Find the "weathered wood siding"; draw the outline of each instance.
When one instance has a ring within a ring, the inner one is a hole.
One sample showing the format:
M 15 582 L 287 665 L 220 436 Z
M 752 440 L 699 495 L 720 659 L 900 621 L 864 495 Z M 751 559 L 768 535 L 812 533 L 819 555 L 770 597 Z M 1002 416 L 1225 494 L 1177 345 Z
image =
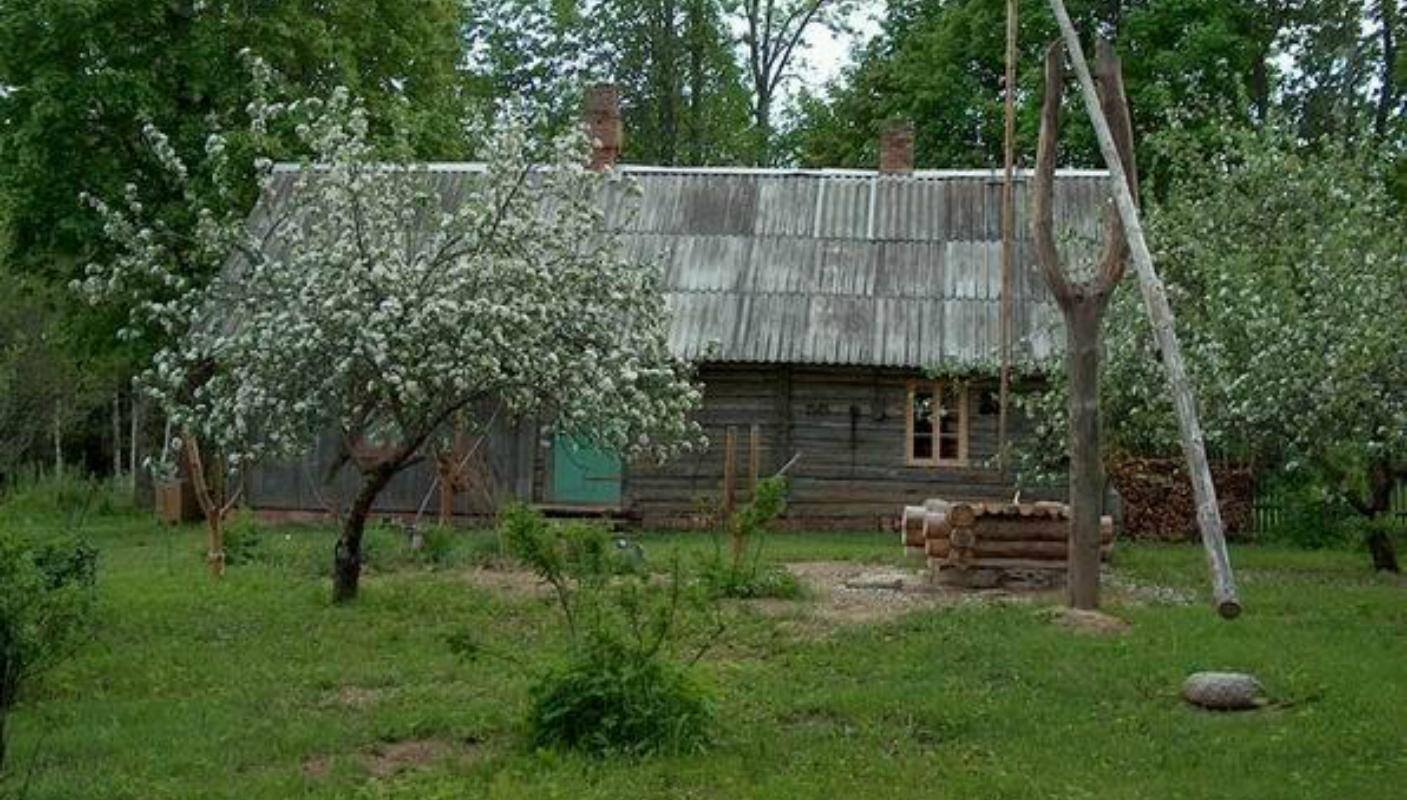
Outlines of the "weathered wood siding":
M 351 465 L 344 465 L 331 483 L 325 480 L 337 451 L 336 434 L 327 434 L 300 460 L 262 463 L 249 473 L 246 488 L 249 502 L 256 510 L 325 512 L 339 503 L 346 505 L 354 495 L 360 479 Z M 488 441 L 474 451 L 465 468 L 478 478 L 476 487 L 456 492 L 454 510 L 457 515 L 480 516 L 492 512 L 494 505 L 506 498 L 532 499 L 534 461 L 537 436 L 535 426 L 528 422 L 517 423 L 498 417 L 489 428 Z M 431 490 L 435 480 L 435 466 L 428 458 L 397 474 L 379 496 L 372 510 L 387 514 L 414 514 L 424 505 L 426 519 L 435 520 L 439 510 L 439 496 Z
M 921 372 L 886 368 L 761 365 L 704 365 L 699 376 L 704 386 L 704 403 L 698 414 L 710 445 L 662 465 L 635 462 L 624 471 L 622 509 L 649 527 L 686 527 L 720 508 L 723 490 L 725 430 L 732 425 L 736 429 L 739 503 L 749 500 L 751 431 L 757 429 L 760 475 L 776 473 L 795 453 L 800 456 L 789 472 L 791 486 L 787 526 L 869 528 L 891 525 L 903 506 L 931 497 L 992 499 L 1010 497 L 1014 489 L 992 465 L 997 449 L 997 413 L 984 413 L 977 383 L 967 393 L 969 427 L 968 466 L 911 466 L 906 463 L 906 422 L 908 381 L 923 378 Z M 553 505 L 550 438 L 533 422 L 499 420 L 474 459 L 481 485 L 456 493 L 455 514 L 479 518 L 492 512 L 494 502 L 512 498 Z M 323 512 L 339 493 L 344 501 L 355 492 L 356 476 L 345 466 L 331 487 L 322 483 L 336 448 L 330 436 L 299 461 L 261 465 L 249 478 L 249 498 L 256 509 Z M 417 511 L 434 481 L 434 469 L 427 460 L 396 476 L 375 504 L 376 512 L 407 514 Z M 439 497 L 432 492 L 424 509 L 431 520 L 438 514 Z M 1013 436 L 1020 436 L 1023 420 L 1013 415 Z
M 748 498 L 750 430 L 759 426 L 761 475 L 771 475 L 796 453 L 801 454 L 792 469 L 788 524 L 810 527 L 872 527 L 890 524 L 902 506 L 933 496 L 973 498 L 1009 497 L 1013 490 L 991 463 L 997 452 L 997 414 L 981 412 L 977 385 L 967 395 L 970 432 L 968 466 L 909 466 L 906 462 L 907 381 L 923 377 L 919 372 L 873 368 L 717 365 L 703 367 L 704 403 L 698 417 L 710 441 L 710 447 L 661 466 L 635 464 L 627 482 L 626 502 L 647 526 L 688 525 L 699 510 L 717 509 L 723 490 L 723 438 L 728 425 L 736 428 L 740 503 Z M 1014 419 L 1013 430 L 1019 432 L 1022 424 Z

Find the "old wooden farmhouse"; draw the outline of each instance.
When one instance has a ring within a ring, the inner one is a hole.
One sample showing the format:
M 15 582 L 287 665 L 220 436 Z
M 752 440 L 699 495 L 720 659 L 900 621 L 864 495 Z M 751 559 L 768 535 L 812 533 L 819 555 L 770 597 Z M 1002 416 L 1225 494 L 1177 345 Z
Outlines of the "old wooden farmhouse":
M 630 245 L 641 257 L 660 256 L 667 267 L 667 300 L 674 316 L 671 343 L 677 355 L 697 361 L 705 397 L 700 416 L 711 447 L 661 467 L 622 463 L 615 456 L 545 432 L 542 420 L 501 420 L 450 491 L 434 487 L 436 466 L 425 462 L 399 476 L 379 499 L 381 512 L 480 515 L 512 496 L 560 512 L 617 514 L 653 526 L 687 525 L 717 509 L 730 470 L 743 501 L 755 476 L 770 474 L 792 459 L 789 521 L 796 525 L 863 528 L 889 524 L 901 506 L 927 497 L 1010 498 L 1014 488 L 996 467 L 1001 288 L 1000 173 L 985 171 L 912 171 L 912 137 L 897 129 L 886 136 L 878 171 L 616 167 L 635 179 L 643 192 L 639 214 L 627 230 Z M 1024 183 L 1019 183 L 1016 263 L 1013 296 L 1015 358 L 1025 361 L 1049 356 L 1059 347 L 1058 319 L 1035 268 L 1025 216 Z M 332 443 L 296 464 L 263 465 L 250 477 L 250 501 L 259 510 L 319 513 L 327 502 L 320 484 Z M 1105 196 L 1104 173 L 1067 171 L 1057 178 L 1057 224 L 1094 235 Z M 470 166 L 441 165 L 433 176 L 448 185 L 466 179 Z M 605 125 L 600 163 L 613 161 L 611 124 Z M 1018 437 L 1026 424 L 1013 412 L 1011 428 Z

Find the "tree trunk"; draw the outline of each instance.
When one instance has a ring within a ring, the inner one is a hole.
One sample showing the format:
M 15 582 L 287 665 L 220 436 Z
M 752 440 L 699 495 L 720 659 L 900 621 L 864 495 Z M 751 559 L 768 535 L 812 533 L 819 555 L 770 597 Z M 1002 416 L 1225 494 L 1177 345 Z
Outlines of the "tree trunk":
M 362 540 L 366 522 L 375 500 L 397 470 L 389 464 L 381 464 L 364 473 L 363 484 L 352 504 L 345 520 L 334 554 L 333 587 L 333 602 L 341 603 L 356 599 L 362 562 Z
M 1380 87 L 1374 122 L 1375 134 L 1380 138 L 1386 135 L 1392 112 L 1396 104 L 1396 77 L 1397 45 L 1394 28 L 1397 23 L 1397 0 L 1380 0 L 1379 5 L 1381 30 L 1380 31 L 1383 64 L 1379 79 Z
M 52 431 L 52 440 L 54 456 L 54 473 L 56 477 L 62 477 L 64 472 L 64 463 L 62 445 L 62 427 L 60 415 L 56 408 L 53 420 Z
M 140 402 L 140 393 L 134 390 L 130 394 L 129 408 L 130 418 L 127 465 L 129 482 L 135 488 L 139 466 L 139 448 L 138 441 L 143 432 L 139 421 L 143 406 Z
M 113 396 L 112 407 L 112 416 L 113 448 L 112 454 L 113 464 L 113 478 L 118 481 L 122 478 L 123 470 L 122 447 L 122 408 L 120 392 Z
M 1080 609 L 1097 609 L 1099 603 L 1100 529 L 1104 481 L 1101 457 L 1099 404 L 1100 332 L 1103 303 L 1081 303 L 1073 306 L 1065 316 L 1067 335 L 1066 361 L 1069 384 L 1070 443 L 1070 479 L 1069 493 L 1071 507 L 1067 595 L 1069 606 Z
M 1372 556 L 1374 570 L 1395 573 L 1400 573 L 1400 566 L 1397 558 L 1396 549 L 1391 537 L 1380 525 L 1375 525 L 1367 539 L 1367 545 Z M 1375 523 L 1381 518 L 1375 518 Z
M 226 559 L 223 544 L 223 519 L 224 513 L 223 470 L 218 468 L 214 474 L 217 485 L 212 489 L 197 438 L 192 431 L 186 429 L 183 433 L 186 447 L 188 473 L 199 504 L 207 522 L 208 538 L 207 562 L 212 578 L 219 580 L 224 575 Z
M 1369 495 L 1367 505 L 1358 505 L 1359 510 L 1365 512 L 1369 519 L 1370 529 L 1366 541 L 1375 571 L 1399 573 L 1400 567 L 1397 557 L 1395 545 L 1386 527 L 1391 517 L 1392 494 L 1397 482 L 1397 473 L 1386 463 L 1377 463 L 1369 471 Z

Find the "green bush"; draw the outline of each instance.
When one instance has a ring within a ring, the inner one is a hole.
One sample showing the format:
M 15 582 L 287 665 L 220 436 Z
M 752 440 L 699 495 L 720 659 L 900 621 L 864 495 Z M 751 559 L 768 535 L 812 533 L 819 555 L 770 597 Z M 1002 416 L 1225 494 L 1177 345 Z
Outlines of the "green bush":
M 88 634 L 95 604 L 96 550 L 82 540 L 66 540 L 37 544 L 0 529 L 0 768 L 5 756 L 5 718 L 26 681 L 69 655 Z
M 710 697 L 685 667 L 618 641 L 602 637 L 574 650 L 566 663 L 544 676 L 532 689 L 528 725 L 530 741 L 536 747 L 559 747 L 598 755 L 697 752 L 708 745 L 714 713 Z
M 257 520 L 251 512 L 242 509 L 234 512 L 226 519 L 223 530 L 223 541 L 226 566 L 245 565 L 269 559 L 265 533 Z
M 552 587 L 568 633 L 570 649 L 562 664 L 542 675 L 532 689 L 527 725 L 531 742 L 538 747 L 561 747 L 596 754 L 674 752 L 700 749 L 709 742 L 713 716 L 709 695 L 693 679 L 690 669 L 722 631 L 715 603 L 691 590 L 675 559 L 667 581 L 648 573 L 637 547 L 618 545 L 604 527 L 579 523 L 553 527 L 539 514 L 523 506 L 513 506 L 501 515 L 500 532 L 509 552 L 529 566 Z M 480 652 L 479 644 L 458 638 L 452 644 L 458 652 Z M 704 618 L 712 625 L 696 632 L 689 624 Z M 679 656 L 680 649 L 694 643 L 692 659 Z
M 1343 548 L 1356 546 L 1363 541 L 1362 532 L 1355 527 L 1360 516 L 1340 496 L 1321 481 L 1307 476 L 1282 478 L 1264 491 L 1261 499 L 1271 501 L 1278 509 L 1278 519 L 1263 535 L 1265 542 L 1284 544 L 1308 549 Z
M 785 511 L 787 486 L 784 476 L 774 476 L 758 482 L 752 501 L 728 517 L 725 529 L 729 553 L 724 553 L 722 540 L 716 537 L 714 553 L 702 565 L 700 578 L 713 597 L 737 599 L 772 598 L 792 599 L 803 595 L 803 587 L 794 575 L 778 565 L 764 564 L 761 559 L 767 531 L 775 519 Z

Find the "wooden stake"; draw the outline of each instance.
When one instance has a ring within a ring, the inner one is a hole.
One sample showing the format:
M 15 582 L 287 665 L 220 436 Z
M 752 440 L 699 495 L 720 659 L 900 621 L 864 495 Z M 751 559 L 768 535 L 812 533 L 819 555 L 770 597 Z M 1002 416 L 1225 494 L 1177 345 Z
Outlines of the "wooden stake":
M 733 514 L 736 507 L 736 487 L 737 481 L 736 458 L 736 428 L 728 425 L 725 430 L 724 461 L 723 511 L 725 519 Z
M 1062 32 L 1070 60 L 1080 84 L 1082 96 L 1110 174 L 1110 181 L 1115 203 L 1138 275 L 1142 294 L 1161 354 L 1179 423 L 1182 445 L 1192 480 L 1200 532 L 1212 574 L 1214 599 L 1218 612 L 1226 619 L 1237 617 L 1241 609 L 1224 536 L 1223 528 L 1192 392 L 1173 324 L 1174 319 L 1163 284 L 1156 272 L 1137 209 L 1109 123 L 1105 117 L 1079 38 L 1062 0 L 1050 0 L 1052 9 Z
M 1008 419 L 1013 331 L 1013 279 L 1015 215 L 1014 178 L 1015 150 L 1015 92 L 1018 31 L 1019 0 L 1008 0 L 1007 12 L 1005 87 L 1004 176 L 1002 195 L 1002 221 L 1000 336 L 1001 357 L 998 429 L 998 465 L 1005 474 L 1007 468 Z
M 453 461 L 453 454 L 439 457 L 437 465 L 439 474 L 438 491 L 439 498 L 438 523 L 441 527 L 447 527 L 451 524 L 454 511 L 456 487 L 455 482 L 456 478 Z
M 755 497 L 757 486 L 760 479 L 761 453 L 761 436 L 759 423 L 752 423 L 749 430 L 749 459 L 750 497 Z

